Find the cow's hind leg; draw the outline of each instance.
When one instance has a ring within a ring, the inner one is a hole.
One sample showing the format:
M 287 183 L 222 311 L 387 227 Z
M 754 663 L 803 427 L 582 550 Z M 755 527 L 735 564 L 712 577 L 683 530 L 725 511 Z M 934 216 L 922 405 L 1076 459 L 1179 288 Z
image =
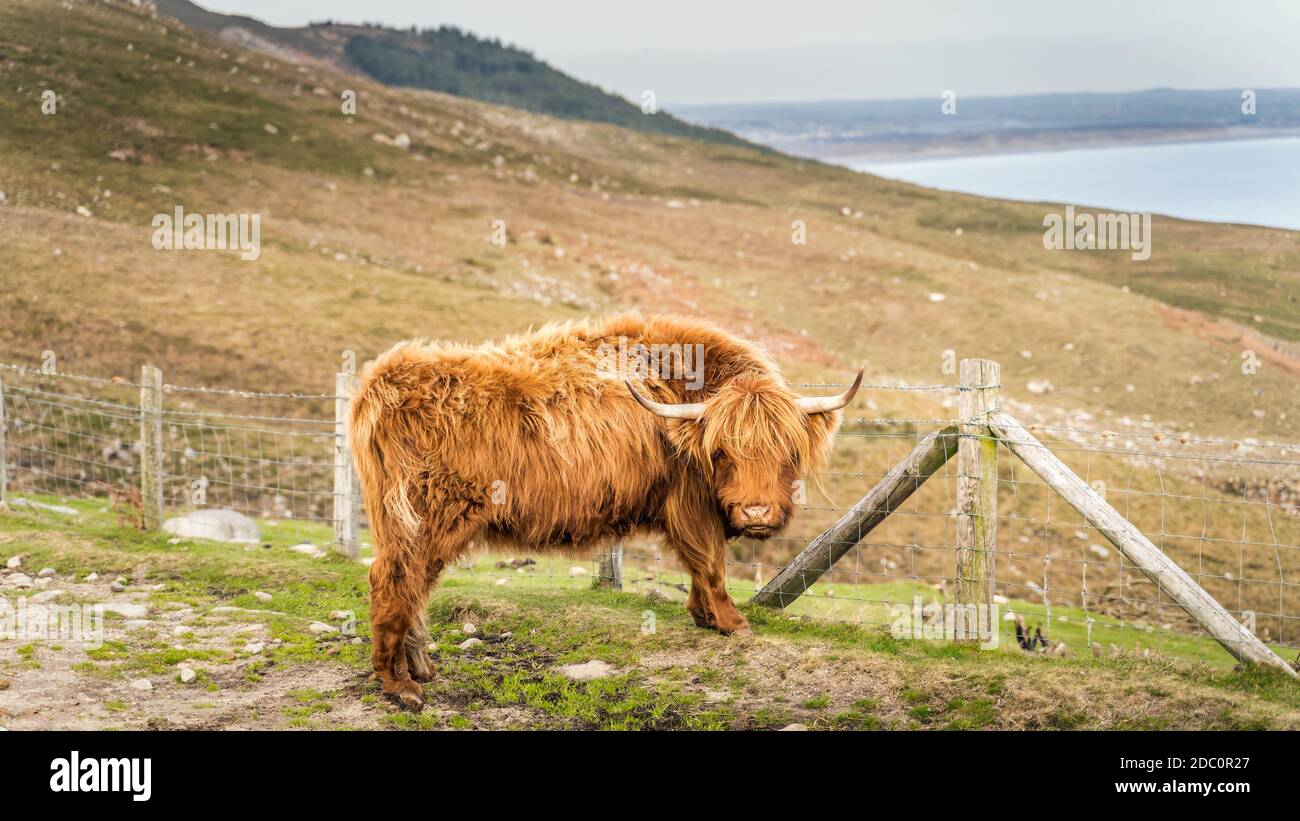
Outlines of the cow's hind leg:
M 376 539 L 376 558 L 370 569 L 372 639 L 373 645 L 372 662 L 384 692 L 412 710 L 419 711 L 423 705 L 421 682 L 432 680 L 435 671 L 425 649 L 430 638 L 425 621 L 428 596 L 444 567 L 464 549 L 477 523 L 462 515 L 455 517 L 446 516 L 454 523 L 438 530 L 439 535 L 418 540 L 419 548 L 404 544 L 384 546 Z
M 409 709 L 419 711 L 423 706 L 421 686 L 412 678 L 405 639 L 412 627 L 420 623 L 425 593 L 428 589 L 425 579 L 424 562 L 413 561 L 411 555 L 380 548 L 370 569 L 372 646 L 372 663 L 384 693 L 398 700 Z
M 446 564 L 441 560 L 436 558 L 430 564 L 426 577 L 426 590 L 421 608 L 416 615 L 416 620 L 408 630 L 404 642 L 404 648 L 411 677 L 417 682 L 424 683 L 432 681 L 435 676 L 435 669 L 427 649 L 431 639 L 427 626 L 427 608 L 428 598 Z

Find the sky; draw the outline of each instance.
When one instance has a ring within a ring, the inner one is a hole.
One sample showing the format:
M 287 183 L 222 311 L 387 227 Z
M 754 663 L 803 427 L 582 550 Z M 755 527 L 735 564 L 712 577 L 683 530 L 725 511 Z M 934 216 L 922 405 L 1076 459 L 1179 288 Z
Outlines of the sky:
M 209 10 L 249 15 L 280 26 L 298 26 L 310 21 L 377 22 L 397 27 L 453 25 L 519 45 L 568 73 L 635 100 L 646 90 L 654 91 L 659 105 L 931 97 L 951 88 L 961 97 L 1087 91 L 1129 91 L 1161 87 L 1207 89 L 1300 86 L 1300 60 L 1294 55 L 1300 39 L 1300 3 L 1293 0 L 1148 0 L 1099 0 L 1070 4 L 1038 0 L 805 0 L 795 3 L 760 0 L 550 0 L 364 0 L 199 0 Z

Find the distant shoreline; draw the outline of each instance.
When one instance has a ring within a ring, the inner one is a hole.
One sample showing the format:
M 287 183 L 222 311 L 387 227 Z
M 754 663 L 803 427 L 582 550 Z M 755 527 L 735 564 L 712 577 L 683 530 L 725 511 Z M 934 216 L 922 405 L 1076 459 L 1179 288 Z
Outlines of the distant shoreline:
M 983 134 L 971 139 L 944 138 L 871 142 L 788 140 L 761 140 L 752 134 L 741 134 L 746 138 L 786 153 L 841 165 L 855 165 L 965 158 L 983 156 L 1028 154 L 1060 151 L 1215 142 L 1228 142 L 1300 136 L 1300 128 L 1216 128 L 1154 129 L 1107 131 L 1054 131 L 1022 135 L 1002 133 Z

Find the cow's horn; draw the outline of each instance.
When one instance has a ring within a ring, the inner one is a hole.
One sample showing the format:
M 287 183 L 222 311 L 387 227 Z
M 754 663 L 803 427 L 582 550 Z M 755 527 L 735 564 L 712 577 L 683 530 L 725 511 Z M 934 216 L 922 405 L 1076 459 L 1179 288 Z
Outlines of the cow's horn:
M 672 404 L 656 402 L 643 396 L 635 389 L 630 381 L 624 380 L 631 394 L 640 405 L 660 417 L 680 419 L 696 419 L 702 416 L 706 407 L 705 403 L 692 403 Z
M 798 401 L 801 408 L 808 414 L 827 412 L 841 409 L 850 403 L 859 389 L 862 381 L 864 370 L 860 368 L 852 385 L 844 392 L 838 395 L 830 397 L 800 397 Z

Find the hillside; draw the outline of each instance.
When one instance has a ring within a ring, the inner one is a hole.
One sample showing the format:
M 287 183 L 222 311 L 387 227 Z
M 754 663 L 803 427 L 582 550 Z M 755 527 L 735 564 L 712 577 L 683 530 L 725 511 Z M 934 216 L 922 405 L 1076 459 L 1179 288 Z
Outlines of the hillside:
M 303 55 L 367 76 L 386 84 L 432 90 L 563 118 L 610 123 L 635 130 L 680 136 L 711 142 L 740 145 L 745 141 L 724 130 L 691 125 L 663 111 L 644 113 L 638 105 L 561 72 L 523 49 L 451 27 L 406 32 L 377 26 L 326 22 L 295 29 L 273 27 L 251 18 L 210 12 L 187 0 L 157 0 L 158 12 L 193 28 L 215 33 L 238 44 L 296 61 Z
M 1124 416 L 1202 432 L 1295 440 L 1300 319 L 1300 234 L 1155 218 L 1155 254 L 1145 263 L 1123 254 L 1044 251 L 1041 215 L 1064 206 L 1012 203 L 932 191 L 780 155 L 552 118 L 431 92 L 391 89 L 314 65 L 290 64 L 140 15 L 124 5 L 23 0 L 0 7 L 0 79 L 15 92 L 0 98 L 0 224 L 8 259 L 0 274 L 0 359 L 35 363 L 42 350 L 55 349 L 65 370 L 122 374 L 151 359 L 174 381 L 258 388 L 317 388 L 328 384 L 343 348 L 365 358 L 412 334 L 476 341 L 538 323 L 638 306 L 706 315 L 766 343 L 796 378 L 836 379 L 864 361 L 873 377 L 940 383 L 945 350 L 1003 361 L 1006 397 L 1044 408 L 1082 409 L 1103 421 Z M 192 211 L 257 212 L 262 216 L 262 253 L 251 263 L 227 253 L 153 251 L 151 219 L 180 205 Z M 938 411 L 917 394 L 876 393 L 879 414 L 928 418 Z M 340 113 L 340 92 L 355 86 L 360 94 L 355 118 Z M 1245 376 L 1239 366 L 1244 348 L 1258 351 L 1260 372 Z M 1028 393 L 1027 383 L 1048 377 L 1056 390 L 1046 398 Z M 57 114 L 41 114 L 45 89 L 58 93 Z M 507 246 L 490 241 L 496 219 L 507 226 Z M 790 241 L 796 219 L 807 225 L 806 245 Z

